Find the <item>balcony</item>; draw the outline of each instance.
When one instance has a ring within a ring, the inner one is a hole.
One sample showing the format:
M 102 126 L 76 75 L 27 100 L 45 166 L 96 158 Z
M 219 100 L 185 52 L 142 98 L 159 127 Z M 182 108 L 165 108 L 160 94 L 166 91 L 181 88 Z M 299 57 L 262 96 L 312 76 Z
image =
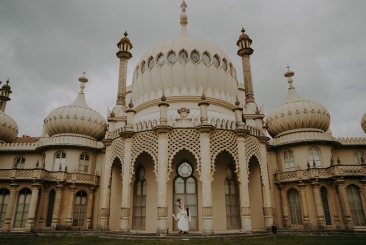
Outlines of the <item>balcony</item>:
M 335 165 L 325 168 L 312 168 L 305 170 L 292 171 L 286 172 L 276 173 L 275 178 L 277 183 L 297 181 L 303 180 L 318 179 L 327 179 L 335 177 L 366 177 L 366 165 Z

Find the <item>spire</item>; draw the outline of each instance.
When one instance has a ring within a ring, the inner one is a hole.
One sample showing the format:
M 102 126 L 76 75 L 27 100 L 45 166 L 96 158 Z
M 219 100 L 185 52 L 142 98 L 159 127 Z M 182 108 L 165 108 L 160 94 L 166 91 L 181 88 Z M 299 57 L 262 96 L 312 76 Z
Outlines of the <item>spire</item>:
M 85 84 L 86 82 L 87 84 L 88 80 L 85 76 L 86 72 L 85 74 L 85 70 L 83 73 L 83 76 L 78 79 L 80 82 L 80 92 L 78 93 L 82 93 L 84 92 Z
M 188 16 L 186 12 L 187 4 L 183 1 L 180 7 L 182 8 L 182 12 L 180 16 L 180 24 L 182 25 L 181 32 L 180 34 L 183 35 L 188 35 L 187 29 L 186 26 L 188 23 Z
M 292 71 L 290 71 L 290 66 L 287 66 L 288 71 L 283 75 L 286 77 L 288 77 L 289 88 L 293 88 L 293 84 L 292 86 L 293 81 L 292 77 L 295 73 Z

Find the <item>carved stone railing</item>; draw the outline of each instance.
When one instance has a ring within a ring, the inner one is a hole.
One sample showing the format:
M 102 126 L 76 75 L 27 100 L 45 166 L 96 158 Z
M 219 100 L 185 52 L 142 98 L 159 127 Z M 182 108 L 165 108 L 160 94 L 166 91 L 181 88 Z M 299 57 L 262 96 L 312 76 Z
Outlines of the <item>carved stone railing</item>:
M 336 177 L 356 176 L 359 177 L 366 177 L 366 165 L 336 165 L 325 168 L 312 168 L 305 170 L 292 171 L 286 172 L 276 173 L 275 178 L 277 183 L 286 182 L 315 179 L 326 179 Z
M 8 180 L 13 181 L 40 181 L 59 182 L 72 183 L 77 184 L 98 185 L 100 177 L 98 175 L 94 174 L 71 173 L 60 171 L 55 172 L 53 171 L 49 171 L 42 169 L 0 169 L 0 181 Z
M 366 145 L 366 139 L 364 136 L 363 138 L 359 137 L 360 138 L 337 138 L 337 141 L 343 145 Z

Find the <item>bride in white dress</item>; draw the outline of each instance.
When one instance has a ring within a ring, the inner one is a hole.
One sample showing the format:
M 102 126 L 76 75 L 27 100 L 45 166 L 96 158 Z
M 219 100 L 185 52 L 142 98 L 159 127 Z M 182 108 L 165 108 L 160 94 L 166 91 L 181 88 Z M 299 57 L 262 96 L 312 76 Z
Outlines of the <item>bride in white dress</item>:
M 180 229 L 179 233 L 183 233 L 186 234 L 189 230 L 188 220 L 190 219 L 189 210 L 188 208 L 186 211 L 185 207 L 184 202 L 183 203 L 179 205 L 180 212 L 177 214 L 177 218 L 174 214 L 172 215 L 174 218 L 178 223 L 178 228 Z

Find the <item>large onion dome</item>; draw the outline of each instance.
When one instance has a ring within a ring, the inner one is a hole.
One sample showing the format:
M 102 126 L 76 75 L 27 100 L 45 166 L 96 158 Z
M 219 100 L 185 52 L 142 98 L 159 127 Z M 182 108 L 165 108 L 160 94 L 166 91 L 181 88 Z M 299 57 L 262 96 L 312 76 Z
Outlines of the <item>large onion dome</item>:
M 87 136 L 91 137 L 95 139 L 100 140 L 104 137 L 105 133 L 106 123 L 105 118 L 98 112 L 90 108 L 87 104 L 85 100 L 85 96 L 83 90 L 85 87 L 84 83 L 88 82 L 88 78 L 82 77 L 78 79 L 81 83 L 81 89 L 75 101 L 71 104 L 67 106 L 63 106 L 51 111 L 45 119 L 45 127 L 48 134 L 50 136 L 61 134 L 75 134 Z
M 364 132 L 366 133 L 366 113 L 365 113 L 362 118 L 361 121 L 361 126 Z
M 13 142 L 16 138 L 18 133 L 18 128 L 17 124 L 14 119 L 13 119 L 9 116 L 5 114 L 0 110 L 0 142 L 4 142 L 9 143 Z
M 137 106 L 147 101 L 155 100 L 158 101 L 163 93 L 168 97 L 177 95 L 182 99 L 191 101 L 194 96 L 198 101 L 203 91 L 212 91 L 205 94 L 209 97 L 213 95 L 218 99 L 234 103 L 238 87 L 237 84 L 236 72 L 227 54 L 221 48 L 210 42 L 199 38 L 191 37 L 188 33 L 186 26 L 188 22 L 188 18 L 185 9 L 188 6 L 183 2 L 181 6 L 182 12 L 180 17 L 181 31 L 179 36 L 165 40 L 153 46 L 142 56 L 135 69 L 132 85 L 132 95 L 133 103 Z
M 326 108 L 322 105 L 316 102 L 302 99 L 297 93 L 295 89 L 292 85 L 294 72 L 289 70 L 285 73 L 285 77 L 288 77 L 289 88 L 287 97 L 284 103 L 277 107 L 268 114 L 266 122 L 268 126 L 268 133 L 273 137 L 277 137 L 289 133 L 302 131 L 325 132 L 328 130 L 330 123 L 330 115 Z

